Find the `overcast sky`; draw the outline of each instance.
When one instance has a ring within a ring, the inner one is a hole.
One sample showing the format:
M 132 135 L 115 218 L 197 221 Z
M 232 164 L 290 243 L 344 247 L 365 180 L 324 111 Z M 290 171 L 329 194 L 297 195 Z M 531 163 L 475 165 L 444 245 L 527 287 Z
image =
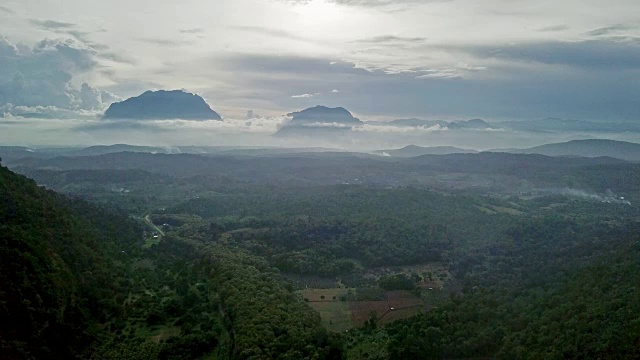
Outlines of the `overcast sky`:
M 275 116 L 315 105 L 344 106 L 365 120 L 411 117 L 457 119 L 480 117 L 490 120 L 531 119 L 550 117 L 611 121 L 640 121 L 640 0 L 330 0 L 187 0 L 183 1 L 133 0 L 2 0 L 0 10 L 0 113 L 10 114 L 20 107 L 51 118 L 93 116 L 116 99 L 138 95 L 147 89 L 185 89 L 202 95 L 224 118 L 243 118 L 249 109 L 260 115 Z

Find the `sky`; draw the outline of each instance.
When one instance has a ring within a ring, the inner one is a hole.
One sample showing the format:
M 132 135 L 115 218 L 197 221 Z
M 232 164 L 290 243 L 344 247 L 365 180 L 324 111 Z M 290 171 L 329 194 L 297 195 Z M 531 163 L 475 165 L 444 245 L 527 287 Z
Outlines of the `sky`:
M 540 119 L 550 117 L 599 121 L 640 121 L 640 3 L 636 0 L 296 0 L 188 0 L 182 1 L 116 0 L 3 0 L 0 4 L 0 111 L 6 120 L 23 113 L 43 119 L 96 119 L 110 103 L 155 89 L 184 89 L 202 96 L 226 119 L 244 119 L 249 110 L 257 117 L 275 117 L 319 104 L 345 107 L 365 121 L 413 117 L 450 120 L 477 118 L 499 121 Z

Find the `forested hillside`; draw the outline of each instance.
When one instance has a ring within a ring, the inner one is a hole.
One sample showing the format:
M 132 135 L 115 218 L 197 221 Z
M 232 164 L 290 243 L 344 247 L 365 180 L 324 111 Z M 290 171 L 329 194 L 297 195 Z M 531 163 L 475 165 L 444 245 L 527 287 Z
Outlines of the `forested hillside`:
M 464 292 L 426 314 L 378 328 L 368 327 L 350 336 L 348 354 L 350 359 L 417 359 L 468 358 L 527 359 L 633 359 L 640 357 L 640 234 L 640 224 L 636 221 L 625 224 L 604 221 L 592 223 L 564 218 L 545 217 L 526 221 L 509 231 L 507 243 L 461 258 L 456 267 L 464 287 Z
M 0 342 L 2 359 L 63 359 L 82 358 L 105 359 L 184 359 L 207 358 L 253 359 L 283 358 L 292 359 L 316 359 L 339 358 L 342 349 L 335 346 L 314 311 L 283 284 L 276 271 L 263 261 L 245 254 L 206 244 L 206 240 L 193 236 L 188 239 L 173 235 L 154 248 L 145 248 L 141 224 L 117 210 L 99 209 L 85 202 L 71 200 L 40 187 L 34 182 L 3 167 L 0 171 Z
M 114 296 L 110 281 L 119 269 L 112 264 L 119 254 L 130 250 L 141 237 L 141 229 L 125 215 L 117 211 L 99 210 L 85 202 L 73 201 L 39 187 L 34 182 L 0 167 L 0 314 L 0 339 L 3 357 L 10 358 L 72 358 L 78 355 L 94 338 L 96 324 L 103 321 L 117 311 L 108 300 Z
M 220 157 L 123 153 L 89 158 L 46 158 L 24 161 L 15 166 L 41 185 L 1 167 L 0 242 L 1 359 L 77 358 L 82 359 L 489 359 L 638 358 L 640 346 L 640 209 L 637 205 L 637 165 L 610 159 L 550 158 L 536 155 L 470 154 L 419 157 L 407 160 L 365 160 L 349 155 L 308 155 Z

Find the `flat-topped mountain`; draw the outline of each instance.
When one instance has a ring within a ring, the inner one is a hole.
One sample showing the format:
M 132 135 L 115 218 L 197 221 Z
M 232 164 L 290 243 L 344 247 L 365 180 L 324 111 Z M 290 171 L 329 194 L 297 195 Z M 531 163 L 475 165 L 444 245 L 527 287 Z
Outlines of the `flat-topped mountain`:
M 359 119 L 355 118 L 349 111 L 341 107 L 331 108 L 324 106 L 316 106 L 297 112 L 290 113 L 287 115 L 292 117 L 292 120 L 286 125 L 291 126 L 299 126 L 323 124 L 361 125 L 362 123 Z
M 317 106 L 300 111 L 287 114 L 292 119 L 283 126 L 275 135 L 282 136 L 329 135 L 346 130 L 350 130 L 355 126 L 363 125 L 363 122 L 356 118 L 347 110 L 341 107 L 331 108 L 324 106 Z
M 470 119 L 472 120 L 460 121 L 451 122 L 446 126 L 450 129 L 495 129 L 496 127 L 492 125 L 481 119 Z
M 161 90 L 157 91 L 147 91 L 139 96 L 130 98 L 121 102 L 113 103 L 104 114 L 103 119 L 157 120 L 172 119 L 197 120 L 222 120 L 219 114 L 212 110 L 202 97 L 195 94 L 188 93 L 181 90 L 176 90 L 170 91 Z

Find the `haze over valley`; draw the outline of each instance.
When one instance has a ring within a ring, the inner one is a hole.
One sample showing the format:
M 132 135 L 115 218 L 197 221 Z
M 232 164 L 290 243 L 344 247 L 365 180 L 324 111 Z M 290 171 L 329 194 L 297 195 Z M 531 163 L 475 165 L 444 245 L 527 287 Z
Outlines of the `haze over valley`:
M 638 0 L 481 1 L 465 0 L 193 0 L 178 2 L 67 0 L 63 2 L 4 0 L 0 5 L 0 223 L 0 359 L 254 360 L 541 359 L 639 359 L 640 355 L 640 31 Z

